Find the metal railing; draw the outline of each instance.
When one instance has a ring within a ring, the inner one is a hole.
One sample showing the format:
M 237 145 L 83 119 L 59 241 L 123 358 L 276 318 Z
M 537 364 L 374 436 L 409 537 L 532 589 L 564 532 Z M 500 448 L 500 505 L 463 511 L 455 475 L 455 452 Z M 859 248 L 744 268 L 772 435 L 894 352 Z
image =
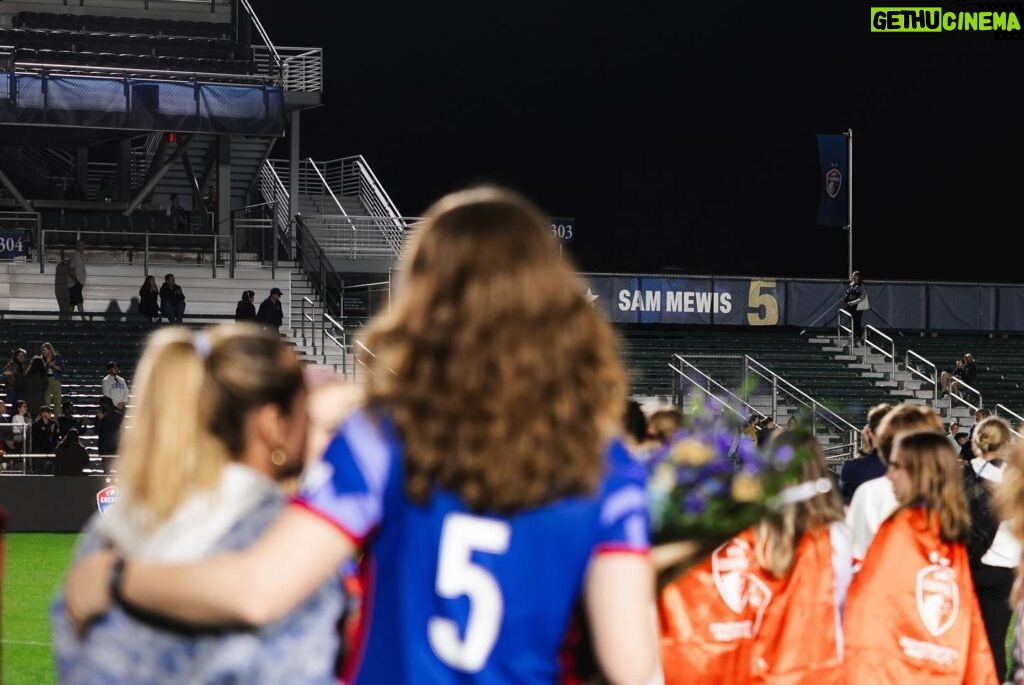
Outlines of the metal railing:
M 148 274 L 151 261 L 156 254 L 191 255 L 201 263 L 208 260 L 213 278 L 217 277 L 218 262 L 229 267 L 229 277 L 233 277 L 230 267 L 233 259 L 234 242 L 231 237 L 217 234 L 187 234 L 175 233 L 111 232 L 80 230 L 45 229 L 39 231 L 38 258 L 41 273 L 45 273 L 46 261 L 59 261 L 65 252 L 73 251 L 75 242 L 82 240 L 87 241 L 91 254 L 101 253 L 109 259 L 120 257 L 121 261 L 107 263 L 141 264 L 144 274 Z M 47 260 L 47 250 L 55 250 L 59 253 L 54 260 Z M 171 256 L 169 262 L 162 261 L 158 263 L 180 263 L 180 259 Z M 64 236 L 65 240 L 59 240 L 58 236 Z
M 281 241 L 288 248 L 289 256 L 293 250 L 292 222 L 289 213 L 289 196 L 288 191 L 272 165 L 265 162 L 258 170 L 258 185 L 262 196 L 265 201 L 274 204 L 274 215 Z
M 673 360 L 681 367 L 685 367 L 685 371 L 669 362 L 669 368 L 676 372 L 677 376 L 687 381 L 696 388 L 715 400 L 738 416 L 742 420 L 751 414 L 755 414 L 763 418 L 766 416 L 752 406 L 680 355 L 674 353 Z M 682 389 L 676 387 L 676 377 L 673 377 L 673 402 L 678 406 L 682 404 Z M 745 414 L 730 404 L 730 402 L 717 395 L 711 390 L 712 385 L 731 400 L 742 406 L 746 410 Z M 700 376 L 703 380 L 703 384 L 686 374 L 693 373 Z
M 338 321 L 326 313 L 322 313 L 321 342 L 320 352 L 324 358 L 324 364 L 328 363 L 326 342 L 329 340 L 341 351 L 342 365 L 342 374 L 347 377 L 348 375 L 348 347 L 346 343 L 346 332 L 344 326 Z
M 116 67 L 20 61 L 15 60 L 12 67 L 12 72 L 25 73 L 41 73 L 45 76 L 54 75 L 72 75 L 78 78 L 129 78 L 136 82 L 149 80 L 154 81 L 173 80 L 194 82 L 197 86 L 202 83 L 240 82 L 263 85 L 268 83 L 279 84 L 279 77 L 262 74 L 248 74 L 196 71 L 187 71 L 131 67 Z
M 975 411 L 983 407 L 983 398 L 981 392 L 968 384 L 963 380 L 953 376 L 949 381 L 947 389 L 951 402 L 955 401 Z M 958 392 L 962 393 L 962 389 L 966 389 L 972 393 L 977 397 L 977 406 L 966 399 L 960 394 L 953 393 L 953 385 L 956 384 Z
M 771 383 L 771 410 L 772 418 L 776 423 L 780 423 L 778 412 L 778 402 L 780 391 L 784 393 L 795 402 L 807 408 L 810 413 L 812 430 L 817 436 L 819 420 L 825 423 L 826 433 L 837 433 L 848 436 L 849 457 L 853 457 L 859 447 L 860 429 L 777 373 L 748 355 L 744 355 L 744 377 L 748 378 L 751 374 Z
M 319 212 L 328 216 L 336 208 L 341 216 L 353 216 L 350 212 L 344 209 L 342 200 L 349 198 L 357 200 L 365 215 L 377 219 L 376 226 L 395 255 L 401 254 L 407 227 L 419 220 L 401 215 L 365 159 L 361 155 L 326 161 L 302 160 L 299 167 L 298 190 L 300 196 L 315 200 L 319 197 Z M 267 160 L 277 173 L 278 177 L 286 186 L 289 182 L 290 172 L 287 160 Z
M 277 50 L 248 0 L 238 0 L 238 5 L 247 15 L 249 20 L 263 43 L 262 46 L 257 46 L 267 51 L 269 58 L 272 73 L 275 77 L 281 73 L 281 59 Z M 241 22 L 241 16 L 237 21 Z
M 399 217 L 392 220 L 384 220 L 378 217 L 356 216 L 321 216 L 303 216 L 306 226 L 314 235 L 323 250 L 329 255 L 346 259 L 367 258 L 391 259 L 398 255 L 382 228 L 382 222 L 401 224 L 403 231 L 413 229 L 420 219 Z
M 296 243 L 295 260 L 299 268 L 306 274 L 323 304 L 324 310 L 334 316 L 341 316 L 341 300 L 344 281 L 334 268 L 329 257 L 320 246 L 300 215 L 296 217 L 294 235 Z
M 864 341 L 866 345 L 882 354 L 891 364 L 891 378 L 895 380 L 896 372 L 896 367 L 895 346 L 893 338 L 883 333 L 872 325 L 866 325 L 864 328 Z M 888 347 L 883 347 L 881 344 L 871 340 L 871 332 L 876 337 L 880 338 L 888 343 Z
M 904 361 L 904 367 L 906 371 L 918 377 L 931 384 L 933 391 L 933 396 L 935 402 L 939 397 L 939 379 L 938 370 L 935 364 L 919 354 L 913 351 L 908 349 L 905 354 Z M 916 366 L 918 361 L 932 370 L 930 376 L 919 370 Z
M 308 340 L 312 340 L 315 332 L 317 305 L 310 298 L 303 296 L 300 303 L 300 313 L 299 326 L 293 329 L 293 336 L 302 339 L 304 343 Z M 309 329 L 309 335 L 305 332 Z M 309 309 L 307 314 L 307 304 Z
M 997 417 L 1003 414 L 1007 415 L 1017 420 L 1017 427 L 1024 430 L 1024 417 L 1014 412 L 1002 404 L 996 404 L 994 408 L 994 412 Z M 1019 438 L 1024 438 L 1022 434 L 1016 430 L 1011 426 L 1011 431 Z
M 53 180 L 65 179 L 74 176 L 76 161 L 74 155 L 58 148 L 30 147 L 19 146 L 15 148 L 8 148 L 8 154 L 19 161 L 25 161 L 44 177 Z
M 288 92 L 323 93 L 323 48 L 293 47 L 277 47 L 273 53 L 267 47 L 257 45 L 252 47 L 252 56 L 257 72 L 280 79 L 281 86 Z M 274 59 L 275 53 L 280 63 L 275 65 Z
M 257 263 L 263 265 L 269 261 L 271 267 L 271 276 L 275 279 L 278 263 L 278 251 L 275 246 L 277 233 L 275 224 L 276 210 L 275 202 L 266 202 L 233 210 L 231 215 L 232 231 L 230 271 L 229 277 L 233 278 L 236 266 L 240 262 Z
M 844 308 L 837 309 L 837 342 L 842 340 L 845 333 L 848 338 L 848 345 L 852 351 L 854 344 L 854 334 L 853 315 Z M 849 320 L 849 326 L 844 325 L 844 317 Z

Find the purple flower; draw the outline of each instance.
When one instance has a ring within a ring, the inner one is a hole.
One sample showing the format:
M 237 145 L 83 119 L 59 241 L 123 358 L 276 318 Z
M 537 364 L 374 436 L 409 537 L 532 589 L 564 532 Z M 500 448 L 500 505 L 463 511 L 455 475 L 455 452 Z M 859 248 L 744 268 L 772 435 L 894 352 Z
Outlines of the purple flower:
M 793 447 L 788 445 L 784 445 L 777 450 L 774 456 L 774 459 L 776 466 L 783 469 L 789 465 L 795 455 L 795 451 Z
M 706 501 L 702 494 L 701 489 L 699 488 L 689 493 L 684 500 L 683 507 L 685 513 L 690 514 L 701 514 L 704 510 L 706 506 Z

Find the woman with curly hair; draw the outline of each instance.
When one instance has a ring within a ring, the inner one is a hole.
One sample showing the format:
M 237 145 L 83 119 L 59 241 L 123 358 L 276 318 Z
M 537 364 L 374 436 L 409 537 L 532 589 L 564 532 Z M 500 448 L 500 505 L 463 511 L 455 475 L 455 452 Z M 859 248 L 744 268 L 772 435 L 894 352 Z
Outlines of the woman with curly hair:
M 907 432 L 895 438 L 887 465 L 899 507 L 882 525 L 868 549 L 862 567 L 851 584 L 844 623 L 846 643 L 845 682 L 860 685 L 897 685 L 923 681 L 934 685 L 993 684 L 999 682 L 973 585 L 966 544 L 970 534 L 970 515 L 963 491 L 961 465 L 946 436 L 939 431 Z
M 157 565 L 108 553 L 95 556 L 70 577 L 71 613 L 82 623 L 108 606 L 110 589 L 124 603 L 198 624 L 246 623 L 263 625 L 290 610 L 356 552 L 362 550 L 366 617 L 343 680 L 349 683 L 555 683 L 559 676 L 558 651 L 578 600 L 586 606 L 599 664 L 610 683 L 659 683 L 644 474 L 615 436 L 625 404 L 625 382 L 612 331 L 587 300 L 583 286 L 550 237 L 545 216 L 517 194 L 485 187 L 446 196 L 431 208 L 403 256 L 402 283 L 387 315 L 373 323 L 366 337 L 367 405 L 346 420 L 320 462 L 310 469 L 292 506 L 269 533 L 249 550 L 193 565 Z

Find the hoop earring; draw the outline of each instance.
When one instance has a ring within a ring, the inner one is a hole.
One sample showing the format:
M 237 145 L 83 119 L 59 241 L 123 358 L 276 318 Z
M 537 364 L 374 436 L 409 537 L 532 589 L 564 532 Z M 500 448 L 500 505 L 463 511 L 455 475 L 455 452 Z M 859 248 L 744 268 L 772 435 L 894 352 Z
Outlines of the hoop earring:
M 285 464 L 287 460 L 287 456 L 283 449 L 278 448 L 273 450 L 270 455 L 270 460 L 274 465 L 279 467 Z

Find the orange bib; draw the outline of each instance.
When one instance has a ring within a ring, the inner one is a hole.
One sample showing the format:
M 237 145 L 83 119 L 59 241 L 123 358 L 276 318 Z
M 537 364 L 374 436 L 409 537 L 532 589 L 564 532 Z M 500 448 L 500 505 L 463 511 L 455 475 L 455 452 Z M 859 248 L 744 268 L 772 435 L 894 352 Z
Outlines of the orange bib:
M 942 543 L 935 525 L 930 525 L 922 508 L 900 510 L 882 525 L 867 552 L 862 568 L 853 581 L 849 592 L 845 620 L 846 657 L 844 666 L 845 682 L 851 685 L 903 685 L 907 683 L 927 683 L 931 685 L 995 685 L 998 680 L 973 586 L 966 549 L 962 544 Z
M 807 533 L 799 544 L 792 572 L 784 579 L 777 579 L 759 567 L 754 560 L 754 534 L 749 529 L 716 550 L 709 559 L 691 569 L 663 590 L 659 600 L 662 660 L 666 683 L 773 683 L 792 685 L 805 682 L 826 685 L 837 682 L 839 672 L 831 544 L 828 527 Z

